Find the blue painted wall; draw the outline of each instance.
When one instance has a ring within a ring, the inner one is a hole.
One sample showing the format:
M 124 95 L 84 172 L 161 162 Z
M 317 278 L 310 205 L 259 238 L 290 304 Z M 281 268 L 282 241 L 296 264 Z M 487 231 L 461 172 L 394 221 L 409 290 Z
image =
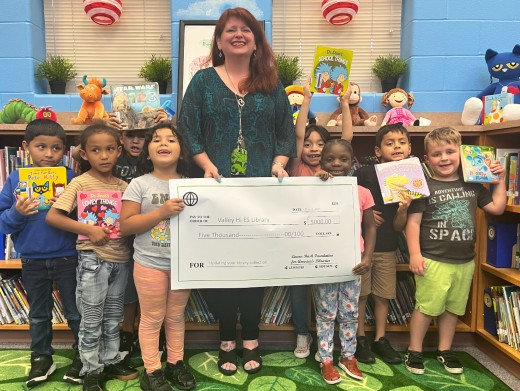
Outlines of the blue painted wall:
M 484 53 L 489 47 L 499 52 L 508 51 L 520 42 L 520 19 L 518 15 L 518 0 L 496 0 L 492 2 L 479 0 L 402 0 L 401 56 L 409 62 L 409 72 L 401 80 L 402 87 L 413 92 L 416 98 L 412 111 L 423 112 L 461 112 L 465 100 L 482 90 L 490 82 L 484 59 Z M 0 0 L 0 36 L 4 37 L 0 55 L 0 106 L 4 105 L 12 98 L 20 98 L 38 106 L 51 105 L 55 111 L 77 111 L 81 104 L 80 95 L 46 95 L 46 82 L 35 81 L 34 74 L 35 66 L 45 55 L 43 0 Z M 214 2 L 189 0 L 171 0 L 172 55 L 174 76 L 178 74 L 178 54 L 179 20 L 217 19 L 223 10 L 240 5 L 250 10 L 259 19 L 266 20 L 266 33 L 271 40 L 272 0 L 222 0 L 217 6 Z M 334 97 L 315 94 L 310 108 L 316 112 L 334 111 L 338 106 Z M 381 93 L 368 93 L 363 96 L 363 108 L 369 112 L 384 112 L 385 108 L 380 105 Z M 172 99 L 172 108 L 176 107 L 177 78 L 173 76 L 172 95 L 163 95 L 161 100 Z M 102 101 L 110 108 L 110 98 L 105 96 Z

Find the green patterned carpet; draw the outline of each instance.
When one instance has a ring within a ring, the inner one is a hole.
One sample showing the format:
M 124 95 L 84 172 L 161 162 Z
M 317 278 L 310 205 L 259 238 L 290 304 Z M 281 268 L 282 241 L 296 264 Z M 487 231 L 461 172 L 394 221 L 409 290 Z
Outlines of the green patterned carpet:
M 314 361 L 313 354 L 306 359 L 296 359 L 291 352 L 279 351 L 266 351 L 263 356 L 264 366 L 261 372 L 250 376 L 240 369 L 235 376 L 228 377 L 220 374 L 216 366 L 218 351 L 188 350 L 186 354 L 186 360 L 192 368 L 197 380 L 197 390 L 227 391 L 236 390 L 277 391 L 325 390 L 338 389 L 358 391 L 383 390 L 415 391 L 424 390 L 460 391 L 471 390 L 511 390 L 506 385 L 465 352 L 457 352 L 465 368 L 463 375 L 452 375 L 447 373 L 435 359 L 433 353 L 425 353 L 426 374 L 422 375 L 412 375 L 402 365 L 390 366 L 379 360 L 374 365 L 358 364 L 364 375 L 364 380 L 360 381 L 353 380 L 343 375 L 343 381 L 337 385 L 327 385 L 322 379 L 319 373 L 319 364 Z M 0 350 L 0 391 L 12 391 L 27 390 L 25 380 L 30 368 L 30 352 L 26 350 Z M 81 386 L 73 386 L 61 381 L 67 367 L 71 362 L 72 350 L 57 350 L 54 359 L 58 368 L 47 382 L 31 389 L 38 391 L 81 391 Z M 131 390 L 140 390 L 139 379 L 125 382 L 113 379 L 105 384 L 104 390 L 110 391 Z M 140 357 L 132 357 L 131 364 L 142 372 L 143 368 Z

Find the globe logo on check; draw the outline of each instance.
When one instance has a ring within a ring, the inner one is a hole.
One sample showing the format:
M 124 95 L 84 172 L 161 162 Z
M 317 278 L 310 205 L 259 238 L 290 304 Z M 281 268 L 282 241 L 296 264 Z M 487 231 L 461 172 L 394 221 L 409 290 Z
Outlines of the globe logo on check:
M 193 206 L 197 204 L 198 202 L 198 197 L 196 193 L 192 192 L 188 192 L 183 195 L 183 200 L 185 205 L 188 206 Z

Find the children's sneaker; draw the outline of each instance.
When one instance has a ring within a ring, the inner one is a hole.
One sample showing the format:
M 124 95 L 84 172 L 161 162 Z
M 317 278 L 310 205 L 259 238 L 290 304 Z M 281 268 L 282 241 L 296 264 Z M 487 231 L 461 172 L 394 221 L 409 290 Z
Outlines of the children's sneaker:
M 193 375 L 189 371 L 182 360 L 178 360 L 176 364 L 172 364 L 167 362 L 165 369 L 165 375 L 166 379 L 173 383 L 176 388 L 183 390 L 190 390 L 196 387 L 196 381 Z
M 338 365 L 348 376 L 354 379 L 358 380 L 362 380 L 363 378 L 362 372 L 358 369 L 357 364 L 357 360 L 353 357 L 349 358 L 345 357 L 342 357 L 339 362 Z
M 368 340 L 365 336 L 357 336 L 357 342 L 355 354 L 355 358 L 360 362 L 368 364 L 372 364 L 375 363 L 375 358 L 371 350 L 369 345 Z
M 144 371 L 141 378 L 140 385 L 142 390 L 147 391 L 173 391 L 173 388 L 171 386 L 166 380 L 162 369 L 157 369 L 157 370 L 149 374 Z
M 310 346 L 312 342 L 312 336 L 309 334 L 305 335 L 297 335 L 297 343 L 294 352 L 295 357 L 300 358 L 305 358 L 309 356 L 310 354 Z
M 446 371 L 452 374 L 461 374 L 463 371 L 463 367 L 453 351 L 449 350 L 443 351 L 437 351 L 437 359 L 444 367 Z
M 320 364 L 321 370 L 321 374 L 323 378 L 324 381 L 328 384 L 336 384 L 341 382 L 341 377 L 339 373 L 335 367 L 334 366 L 332 361 L 327 361 L 327 362 Z
M 131 380 L 136 378 L 139 376 L 139 372 L 135 369 L 125 363 L 122 361 L 118 363 L 105 366 L 103 374 L 107 380 L 116 378 L 120 380 Z
M 318 350 L 315 354 L 314 358 L 316 359 L 314 360 L 321 363 L 321 357 L 319 353 L 319 352 Z
M 41 383 L 45 382 L 52 373 L 56 370 L 56 366 L 53 361 L 52 356 L 40 355 L 32 351 L 31 356 L 31 367 L 26 383 L 26 387 L 33 387 Z
M 424 374 L 425 370 L 422 352 L 418 352 L 409 350 L 408 349 L 404 357 L 404 361 L 406 369 L 410 372 L 414 374 L 418 374 L 420 375 Z
M 63 380 L 69 383 L 77 385 L 83 383 L 83 377 L 79 375 L 83 366 L 83 365 L 81 360 L 79 354 L 76 354 L 75 358 L 73 359 L 72 363 L 63 377 Z
M 126 358 L 125 357 L 130 355 L 132 351 L 133 340 L 134 338 L 132 333 L 128 332 L 121 332 L 120 335 L 120 342 L 119 353 L 122 360 Z
M 101 374 L 93 372 L 92 372 L 85 375 L 83 381 L 83 391 L 102 391 L 101 382 Z
M 381 357 L 386 363 L 393 364 L 397 364 L 401 362 L 401 358 L 397 351 L 395 351 L 388 340 L 384 336 L 377 341 L 374 341 L 372 345 L 372 351 Z

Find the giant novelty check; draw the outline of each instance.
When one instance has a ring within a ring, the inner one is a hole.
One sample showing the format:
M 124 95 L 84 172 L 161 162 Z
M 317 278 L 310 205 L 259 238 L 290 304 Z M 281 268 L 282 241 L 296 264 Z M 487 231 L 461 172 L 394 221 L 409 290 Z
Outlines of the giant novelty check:
M 170 181 L 170 198 L 183 198 L 186 207 L 179 215 L 171 218 L 171 280 L 173 289 L 188 288 L 230 288 L 311 284 L 353 280 L 352 268 L 360 261 L 360 213 L 356 178 L 349 177 L 336 177 L 323 181 L 316 177 L 290 177 L 279 183 L 276 178 L 225 178 L 219 183 L 212 179 L 183 179 Z

